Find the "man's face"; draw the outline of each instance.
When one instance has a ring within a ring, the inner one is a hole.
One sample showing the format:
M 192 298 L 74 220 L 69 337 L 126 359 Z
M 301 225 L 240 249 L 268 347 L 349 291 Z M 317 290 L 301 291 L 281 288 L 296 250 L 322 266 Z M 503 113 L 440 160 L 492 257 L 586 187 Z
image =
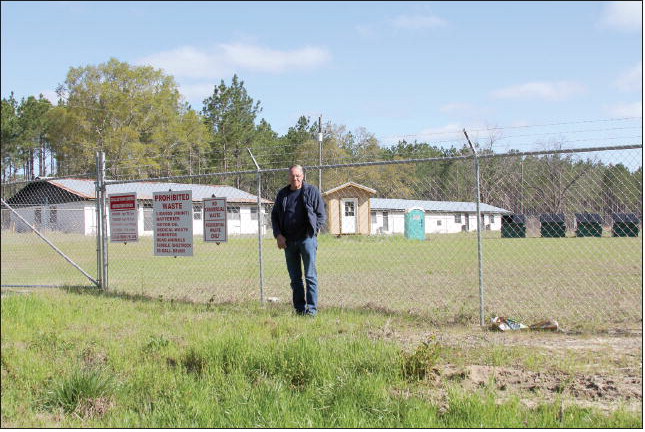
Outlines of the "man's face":
M 295 190 L 300 189 L 302 186 L 304 176 L 302 170 L 298 168 L 292 168 L 289 173 L 290 189 Z

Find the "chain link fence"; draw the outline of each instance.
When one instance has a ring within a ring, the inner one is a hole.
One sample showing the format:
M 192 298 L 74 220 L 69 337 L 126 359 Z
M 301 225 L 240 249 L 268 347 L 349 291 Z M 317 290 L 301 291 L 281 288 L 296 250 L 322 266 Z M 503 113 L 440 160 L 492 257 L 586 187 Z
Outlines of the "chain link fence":
M 322 186 L 329 219 L 326 230 L 319 237 L 318 265 L 321 307 L 364 308 L 422 316 L 436 323 L 474 324 L 493 316 L 509 316 L 527 323 L 547 318 L 557 319 L 565 328 L 602 326 L 642 321 L 642 148 L 636 145 L 585 151 L 571 150 L 499 154 L 485 153 L 466 156 L 305 167 L 307 182 Z M 138 241 L 108 243 L 109 290 L 134 295 L 208 303 L 242 303 L 252 301 L 278 301 L 289 305 L 291 297 L 284 253 L 277 249 L 270 225 L 270 216 L 276 192 L 287 184 L 287 168 L 153 179 L 107 180 L 106 195 L 133 192 L 137 194 Z M 87 271 L 97 269 L 96 200 L 94 179 L 59 179 L 3 187 L 2 232 L 2 285 L 87 284 L 89 279 L 67 263 L 32 230 L 36 228 Z M 192 191 L 193 256 L 155 256 L 153 193 Z M 203 241 L 204 198 L 227 197 L 228 239 L 220 244 Z M 16 213 L 21 213 L 29 224 L 16 220 Z M 480 203 L 477 198 L 478 170 Z
M 3 287 L 54 286 L 93 286 L 97 284 L 97 227 L 96 207 L 93 178 L 77 177 L 71 180 L 79 184 L 86 184 L 82 194 L 75 194 L 57 185 L 57 181 L 38 180 L 31 182 L 17 182 L 2 184 L 1 231 L 2 235 L 1 250 L 1 282 Z

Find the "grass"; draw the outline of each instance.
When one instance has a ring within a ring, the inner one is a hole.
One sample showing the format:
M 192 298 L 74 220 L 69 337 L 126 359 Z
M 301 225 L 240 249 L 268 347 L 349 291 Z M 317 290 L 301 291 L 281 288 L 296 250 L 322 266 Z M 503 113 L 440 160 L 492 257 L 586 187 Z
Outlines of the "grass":
M 26 295 L 5 296 L 2 300 L 2 427 L 182 428 L 197 427 L 267 428 L 314 427 L 320 428 L 481 427 L 642 427 L 640 414 L 619 410 L 609 414 L 574 406 L 561 410 L 560 403 L 542 404 L 530 410 L 515 400 L 500 402 L 492 390 L 470 393 L 455 387 L 441 407 L 425 395 L 432 385 L 429 377 L 435 365 L 449 360 L 455 353 L 435 339 L 408 351 L 398 344 L 374 337 L 374 330 L 387 328 L 392 317 L 378 312 L 329 309 L 313 320 L 296 316 L 285 306 L 258 307 L 256 303 L 210 306 L 104 294 L 91 290 L 45 290 Z
M 530 323 L 552 317 L 568 329 L 605 328 L 620 323 L 633 323 L 642 318 L 642 238 L 550 238 L 501 239 L 499 233 L 487 232 L 483 243 L 484 299 L 486 316 L 504 315 Z M 471 324 L 479 322 L 479 273 L 476 237 L 473 233 L 430 235 L 426 241 L 412 241 L 399 236 L 361 236 L 345 237 L 321 236 L 319 251 L 320 298 L 322 306 L 355 307 L 403 312 L 430 317 L 437 322 Z M 110 243 L 109 248 L 109 285 L 112 290 L 124 293 L 215 304 L 259 300 L 259 267 L 257 239 L 253 237 L 232 238 L 225 245 L 206 244 L 196 237 L 194 257 L 153 257 L 152 239 L 144 237 L 137 243 Z M 88 284 L 87 280 L 40 240 L 29 234 L 2 233 L 2 284 Z M 276 249 L 273 239 L 266 238 L 263 249 L 264 296 L 289 300 L 289 283 L 282 252 Z M 96 273 L 96 244 L 92 237 L 51 233 L 51 238 L 60 248 L 92 275 Z
M 52 385 L 52 389 L 47 394 L 42 406 L 49 410 L 54 410 L 61 408 L 67 414 L 83 410 L 91 409 L 92 405 L 96 410 L 99 403 L 103 403 L 111 397 L 114 391 L 113 378 L 111 374 L 100 369 L 83 367 L 73 371 L 67 376 L 60 378 Z

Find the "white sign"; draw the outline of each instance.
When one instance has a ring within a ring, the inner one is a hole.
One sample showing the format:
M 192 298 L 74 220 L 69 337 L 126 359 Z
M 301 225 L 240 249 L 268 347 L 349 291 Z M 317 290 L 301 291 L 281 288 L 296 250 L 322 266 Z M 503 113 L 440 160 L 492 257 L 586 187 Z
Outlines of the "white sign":
M 227 242 L 227 217 L 226 198 L 203 198 L 204 219 L 204 242 L 215 242 L 218 244 L 222 242 Z
M 108 195 L 109 204 L 110 226 L 110 238 L 111 242 L 134 242 L 138 241 L 138 222 L 136 193 L 127 193 L 125 194 L 112 194 Z
M 193 256 L 193 222 L 192 191 L 183 191 L 153 192 L 153 201 L 154 239 L 154 256 Z

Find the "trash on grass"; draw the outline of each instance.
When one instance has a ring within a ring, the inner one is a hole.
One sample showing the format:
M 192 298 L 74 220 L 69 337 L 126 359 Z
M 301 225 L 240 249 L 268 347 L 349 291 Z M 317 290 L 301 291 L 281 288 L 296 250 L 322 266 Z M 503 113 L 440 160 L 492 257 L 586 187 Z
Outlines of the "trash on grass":
M 547 319 L 531 325 L 528 327 L 532 330 L 556 331 L 559 329 L 559 325 L 557 321 L 553 319 Z
M 505 317 L 495 317 L 491 319 L 491 325 L 492 329 L 497 330 L 503 331 L 514 330 L 520 330 L 529 328 L 529 327 L 519 322 L 509 318 Z
M 559 331 L 559 325 L 557 321 L 553 319 L 549 319 L 537 322 L 529 326 L 507 317 L 495 317 L 491 319 L 491 329 L 500 331 L 517 330 L 529 329 L 532 330 L 555 331 Z

